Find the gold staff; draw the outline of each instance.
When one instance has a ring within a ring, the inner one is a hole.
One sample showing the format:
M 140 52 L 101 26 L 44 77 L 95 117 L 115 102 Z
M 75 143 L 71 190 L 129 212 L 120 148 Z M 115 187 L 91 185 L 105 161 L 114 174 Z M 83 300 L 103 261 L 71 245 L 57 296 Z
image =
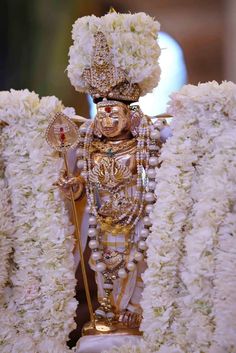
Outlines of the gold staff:
M 46 133 L 46 139 L 49 145 L 54 149 L 61 153 L 63 157 L 66 171 L 68 178 L 70 174 L 68 165 L 66 152 L 71 149 L 72 149 L 77 145 L 79 137 L 79 131 L 77 125 L 69 118 L 63 113 L 60 112 L 55 114 L 48 127 Z M 79 228 L 79 224 L 75 204 L 73 187 L 69 186 L 70 198 L 72 206 L 73 217 L 75 226 L 76 234 L 78 241 L 79 252 L 81 261 L 81 265 L 82 273 L 86 296 L 86 298 L 92 325 L 95 329 L 95 319 L 94 317 L 91 299 L 88 282 L 85 265 L 82 246 Z

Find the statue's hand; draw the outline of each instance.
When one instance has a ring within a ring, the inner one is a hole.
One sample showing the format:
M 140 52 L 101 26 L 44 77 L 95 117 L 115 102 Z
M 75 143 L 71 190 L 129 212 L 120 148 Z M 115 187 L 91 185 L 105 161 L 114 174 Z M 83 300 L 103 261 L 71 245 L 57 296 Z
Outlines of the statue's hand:
M 58 186 L 63 193 L 67 198 L 70 198 L 71 192 L 72 190 L 74 195 L 74 199 L 77 200 L 81 197 L 84 191 L 85 187 L 85 182 L 83 178 L 79 175 L 70 177 L 65 170 L 62 170 L 60 174 L 59 179 L 52 185 L 57 186 Z

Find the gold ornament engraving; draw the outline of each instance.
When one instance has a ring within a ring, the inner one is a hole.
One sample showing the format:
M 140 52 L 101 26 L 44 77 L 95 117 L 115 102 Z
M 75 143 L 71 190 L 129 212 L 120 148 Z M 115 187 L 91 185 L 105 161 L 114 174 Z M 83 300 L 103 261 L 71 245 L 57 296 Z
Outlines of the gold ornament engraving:
M 105 36 L 102 32 L 98 32 L 94 37 L 95 43 L 94 51 L 94 55 L 91 67 L 84 70 L 82 75 L 85 81 L 89 88 L 89 93 L 94 97 L 104 97 L 121 100 L 128 101 L 138 101 L 140 94 L 140 90 L 138 84 L 132 84 L 127 80 L 127 76 L 124 70 L 115 67 L 113 63 L 113 59 Z
M 127 225 L 123 225 L 120 223 L 115 224 L 118 220 L 113 217 L 112 210 L 111 211 L 112 216 L 108 217 L 99 217 L 98 215 L 98 219 L 101 227 L 101 231 L 105 234 L 108 233 L 114 235 L 114 236 L 118 234 L 124 234 L 125 236 L 130 235 L 132 228 L 131 226 Z
M 103 257 L 104 261 L 107 267 L 107 270 L 113 274 L 117 274 L 118 273 L 114 273 L 124 264 L 124 255 L 117 251 L 109 249 L 108 248 L 105 252 L 104 250 Z
M 126 215 L 126 219 L 129 215 L 129 212 L 126 211 L 131 209 L 134 203 L 134 200 L 116 193 L 115 195 L 111 195 L 109 200 L 103 202 L 98 212 L 99 216 L 100 216 L 104 217 L 101 223 L 103 223 L 102 229 L 106 232 L 107 231 L 114 235 L 122 233 L 125 234 L 129 232 L 129 228 L 127 226 L 125 227 L 121 224 L 119 224 L 120 220 L 120 218 L 123 214 Z
M 107 189 L 111 190 L 121 184 L 127 183 L 132 178 L 132 174 L 130 171 L 126 166 L 119 163 L 113 158 L 108 157 L 104 157 L 99 164 L 95 166 L 93 170 L 91 171 L 90 180 L 91 183 L 98 184 Z

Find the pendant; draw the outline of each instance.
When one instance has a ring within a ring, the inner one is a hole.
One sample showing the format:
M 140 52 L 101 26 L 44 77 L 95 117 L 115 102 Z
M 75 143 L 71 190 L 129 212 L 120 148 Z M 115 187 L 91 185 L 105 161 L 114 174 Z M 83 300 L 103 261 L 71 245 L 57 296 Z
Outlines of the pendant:
M 118 272 L 118 270 L 124 263 L 124 255 L 117 251 L 109 249 L 106 249 L 103 254 L 103 258 L 109 272 L 112 272 L 112 274 L 116 274 L 113 272 Z

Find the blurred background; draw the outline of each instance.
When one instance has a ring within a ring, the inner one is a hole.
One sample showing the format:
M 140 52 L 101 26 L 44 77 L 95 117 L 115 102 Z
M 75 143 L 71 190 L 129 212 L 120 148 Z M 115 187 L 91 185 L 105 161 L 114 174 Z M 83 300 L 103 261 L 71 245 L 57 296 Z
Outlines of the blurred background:
M 68 50 L 71 43 L 71 26 L 78 17 L 94 14 L 100 16 L 108 12 L 111 6 L 118 12 L 136 12 L 143 11 L 155 18 L 161 23 L 161 32 L 159 40 L 162 51 L 161 60 L 162 73 L 160 85 L 153 94 L 141 100 L 142 108 L 146 114 L 153 115 L 165 112 L 168 95 L 186 83 L 196 84 L 202 82 L 213 80 L 220 82 L 224 80 L 236 81 L 236 0 L 115 0 L 111 1 L 105 0 L 0 0 L 1 47 L 0 54 L 0 90 L 19 89 L 27 88 L 33 90 L 41 96 L 54 95 L 61 99 L 66 106 L 73 106 L 76 110 L 77 114 L 88 117 L 94 113 L 87 97 L 75 91 L 67 78 L 66 69 L 68 61 Z M 80 334 L 81 325 L 87 320 L 86 307 L 80 280 L 77 293 L 80 304 L 77 321 L 80 327 L 71 334 L 69 345 L 74 345 Z M 81 278 L 80 269 L 76 275 Z M 90 279 L 94 275 L 90 271 Z M 91 287 L 96 290 L 91 281 Z
M 118 12 L 136 12 L 143 11 L 156 18 L 161 24 L 160 46 L 163 50 L 161 58 L 162 74 L 160 86 L 156 91 L 154 96 L 148 97 L 141 105 L 146 114 L 153 115 L 164 112 L 168 94 L 172 91 L 180 88 L 186 82 L 194 84 L 211 80 L 229 80 L 236 81 L 236 42 L 234 38 L 236 34 L 236 0 L 113 0 L 69 0 L 0 0 L 0 7 L 1 21 L 0 80 L 0 90 L 29 88 L 42 96 L 49 95 L 55 95 L 61 99 L 65 105 L 75 107 L 77 114 L 89 117 L 89 105 L 85 96 L 76 92 L 67 78 L 66 70 L 68 59 L 68 50 L 71 43 L 71 30 L 73 22 L 79 17 L 92 14 L 100 16 L 106 13 L 112 5 Z

